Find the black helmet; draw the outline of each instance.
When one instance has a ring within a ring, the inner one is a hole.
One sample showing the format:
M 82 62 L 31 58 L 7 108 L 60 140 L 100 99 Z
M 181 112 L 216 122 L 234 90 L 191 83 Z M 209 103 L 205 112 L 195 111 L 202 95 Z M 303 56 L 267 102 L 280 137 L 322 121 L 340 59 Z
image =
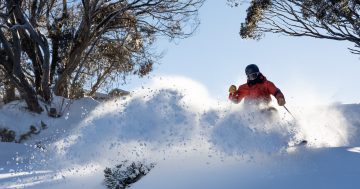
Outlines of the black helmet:
M 260 72 L 258 66 L 254 64 L 252 64 L 248 65 L 245 69 L 245 72 L 247 76 L 248 79 L 250 80 L 254 80 L 259 76 Z

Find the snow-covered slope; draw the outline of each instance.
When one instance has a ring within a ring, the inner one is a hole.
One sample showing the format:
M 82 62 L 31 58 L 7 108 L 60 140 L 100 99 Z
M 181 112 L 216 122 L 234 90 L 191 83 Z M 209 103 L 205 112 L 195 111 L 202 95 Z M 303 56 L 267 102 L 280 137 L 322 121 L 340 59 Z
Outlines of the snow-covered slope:
M 317 107 L 289 106 L 296 118 L 295 121 L 283 108 L 278 108 L 278 114 L 274 118 L 266 114 L 245 110 L 239 105 L 235 105 L 225 101 L 216 101 L 210 98 L 203 86 L 185 78 L 163 78 L 156 81 L 150 86 L 137 91 L 130 96 L 99 103 L 89 97 L 72 102 L 61 118 L 50 118 L 45 115 L 36 115 L 23 111 L 21 103 L 13 103 L 0 108 L 0 125 L 14 130 L 18 133 L 25 133 L 31 124 L 38 128 L 42 120 L 48 127 L 21 144 L 9 143 L 0 143 L 0 188 L 106 188 L 103 184 L 103 168 L 113 166 L 124 160 L 155 162 L 156 166 L 149 174 L 130 188 L 137 189 L 173 189 L 264 188 L 356 188 L 356 180 L 360 175 L 360 139 L 359 135 L 360 121 L 360 104 L 338 105 Z M 309 140 L 308 146 L 288 147 L 303 139 Z M 53 106 L 60 106 L 62 100 L 58 99 Z

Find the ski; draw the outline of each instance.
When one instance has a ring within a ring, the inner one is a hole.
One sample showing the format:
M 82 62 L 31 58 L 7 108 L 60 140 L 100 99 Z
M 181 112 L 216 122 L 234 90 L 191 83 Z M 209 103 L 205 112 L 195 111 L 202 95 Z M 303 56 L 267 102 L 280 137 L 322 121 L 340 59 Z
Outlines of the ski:
M 289 147 L 293 147 L 304 146 L 308 144 L 308 141 L 306 140 L 300 140 L 302 141 L 293 144 L 289 144 Z

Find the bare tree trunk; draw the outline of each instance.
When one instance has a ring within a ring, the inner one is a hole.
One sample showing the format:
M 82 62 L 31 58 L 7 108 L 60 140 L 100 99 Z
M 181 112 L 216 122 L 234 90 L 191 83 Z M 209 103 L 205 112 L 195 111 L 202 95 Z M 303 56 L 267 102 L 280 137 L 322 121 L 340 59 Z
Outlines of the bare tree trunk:
M 56 69 L 59 59 L 59 41 L 57 37 L 57 36 L 53 38 L 52 39 L 52 61 L 50 67 L 50 84 L 53 84 L 54 82 L 55 73 Z
M 76 70 L 81 61 L 82 55 L 85 50 L 89 45 L 91 39 L 90 28 L 91 24 L 90 17 L 90 1 L 82 1 L 83 3 L 84 8 L 83 19 L 75 35 L 74 45 L 71 50 L 69 54 L 68 59 L 65 65 L 65 69 L 62 72 L 55 86 L 55 90 L 54 91 L 55 95 L 66 97 L 69 97 L 68 90 L 70 78 L 71 78 L 71 74 Z M 66 8 L 63 9 L 66 10 Z
M 51 100 L 50 80 L 50 70 L 49 53 L 47 53 L 48 59 L 47 57 L 43 64 L 43 68 L 42 83 L 42 96 L 46 102 L 50 102 Z
M 12 101 L 16 100 L 15 91 L 15 85 L 8 79 L 7 78 L 4 82 L 5 92 L 4 98 L 3 99 L 4 103 L 8 103 Z
M 21 98 L 25 100 L 26 103 L 29 110 L 33 112 L 40 113 L 43 111 L 43 110 L 39 104 L 38 102 L 37 95 L 35 91 L 31 86 L 29 82 L 25 79 L 25 75 L 21 74 L 21 73 L 15 76 L 16 75 L 8 75 L 8 73 L 11 73 L 8 66 L 10 64 L 5 64 L 7 65 L 4 65 L 5 70 L 7 70 L 7 75 L 9 78 L 9 82 L 11 82 L 11 85 L 17 88 L 20 94 Z M 20 73 L 16 71 L 15 71 L 14 73 Z
M 92 87 L 90 92 L 87 94 L 90 96 L 94 95 L 95 93 L 99 88 L 101 84 L 105 81 L 106 77 L 110 73 L 112 69 L 112 65 L 108 67 L 109 68 L 105 70 L 98 78 L 96 82 Z
M 32 88 L 30 85 L 24 84 L 23 85 L 18 88 L 18 89 L 20 92 L 21 97 L 24 99 L 27 105 L 29 110 L 33 112 L 40 113 L 43 111 L 43 110 L 39 104 L 38 101 L 36 93 Z
M 29 110 L 33 112 L 40 113 L 44 110 L 41 107 L 38 102 L 36 91 L 31 87 L 30 83 L 26 80 L 25 75 L 20 71 L 22 70 L 17 70 L 17 67 L 14 67 L 14 71 L 8 66 L 12 64 L 8 61 L 7 63 L 4 67 L 7 71 L 7 75 L 12 83 L 18 90 L 20 94 L 22 99 L 24 99 L 27 105 Z
M 42 58 L 42 53 L 40 49 L 30 38 L 24 31 L 22 31 L 18 33 L 22 34 L 21 35 L 21 39 L 25 41 L 26 42 L 21 44 L 23 49 L 27 54 L 32 62 L 33 67 L 35 76 L 35 84 L 36 92 L 43 97 L 45 101 L 49 102 L 51 97 L 51 93 L 48 84 L 44 83 L 49 83 L 50 75 L 48 74 L 50 69 L 47 63 L 46 62 L 50 62 L 49 61 L 46 55 Z M 47 80 L 45 79 L 48 78 Z
M 20 93 L 21 97 L 25 100 L 30 111 L 38 113 L 42 112 L 42 109 L 38 102 L 37 96 L 35 91 L 30 84 L 26 79 L 21 67 L 20 63 L 21 47 L 19 37 L 17 31 L 12 31 L 13 43 L 13 47 L 11 47 L 6 38 L 0 29 L 0 40 L 3 44 L 5 55 L 0 57 L 0 61 L 5 71 L 6 75 L 10 80 L 16 87 Z
M 41 79 L 42 71 L 41 64 L 36 52 L 40 52 L 36 45 L 29 36 L 28 36 L 24 30 L 20 30 L 20 34 L 21 38 L 24 42 L 20 43 L 22 48 L 26 53 L 29 57 L 32 62 L 33 68 L 34 69 L 35 83 L 36 92 L 39 94 L 41 94 Z
M 63 96 L 63 97 L 67 98 L 69 97 L 68 86 L 68 82 L 69 80 L 67 75 L 64 75 L 63 72 L 60 76 L 60 78 L 56 83 L 55 88 L 55 92 L 54 90 L 55 95 L 59 96 Z
M 41 84 L 41 91 L 40 95 L 41 95 L 47 103 L 51 100 L 51 92 L 49 87 L 50 73 L 50 55 L 48 43 L 46 37 L 43 36 L 40 32 L 36 31 L 25 16 L 21 9 L 19 2 L 13 2 L 13 3 L 14 23 L 18 22 L 19 23 L 25 26 L 27 31 L 28 31 L 30 37 L 34 42 L 35 45 L 36 43 L 35 51 L 37 56 L 35 57 L 38 59 L 41 64 L 42 71 Z M 13 35 L 13 39 L 15 39 L 20 40 L 14 36 L 14 34 Z M 14 62 L 16 66 L 18 61 L 14 61 Z M 23 31 L 22 27 L 19 31 Z M 15 31 L 12 31 L 13 34 Z M 16 18 L 16 22 L 15 22 L 15 18 Z M 20 45 L 18 45 L 19 47 L 20 49 Z M 18 51 L 13 51 L 16 52 Z
M 89 35 L 82 33 L 81 35 L 80 33 L 82 40 L 78 40 L 82 42 L 81 43 L 77 43 L 74 47 L 69 56 L 68 61 L 65 68 L 60 75 L 59 79 L 56 84 L 55 87 L 55 92 L 54 90 L 55 95 L 66 97 L 69 97 L 68 90 L 70 78 L 71 74 L 74 73 L 74 72 L 80 63 L 81 61 L 82 55 L 88 45 L 90 40 Z

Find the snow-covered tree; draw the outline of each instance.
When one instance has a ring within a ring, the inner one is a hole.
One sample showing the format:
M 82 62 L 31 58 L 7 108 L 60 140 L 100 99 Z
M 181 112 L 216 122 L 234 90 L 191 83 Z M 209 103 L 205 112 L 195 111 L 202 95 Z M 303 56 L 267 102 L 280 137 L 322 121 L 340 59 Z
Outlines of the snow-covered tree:
M 154 166 L 154 164 L 147 164 L 143 162 L 137 161 L 138 162 L 123 161 L 121 164 L 117 165 L 113 168 L 106 168 L 104 171 L 104 175 L 105 177 L 104 182 L 108 189 L 123 189 L 128 187 L 132 184 L 136 182 L 148 173 Z

